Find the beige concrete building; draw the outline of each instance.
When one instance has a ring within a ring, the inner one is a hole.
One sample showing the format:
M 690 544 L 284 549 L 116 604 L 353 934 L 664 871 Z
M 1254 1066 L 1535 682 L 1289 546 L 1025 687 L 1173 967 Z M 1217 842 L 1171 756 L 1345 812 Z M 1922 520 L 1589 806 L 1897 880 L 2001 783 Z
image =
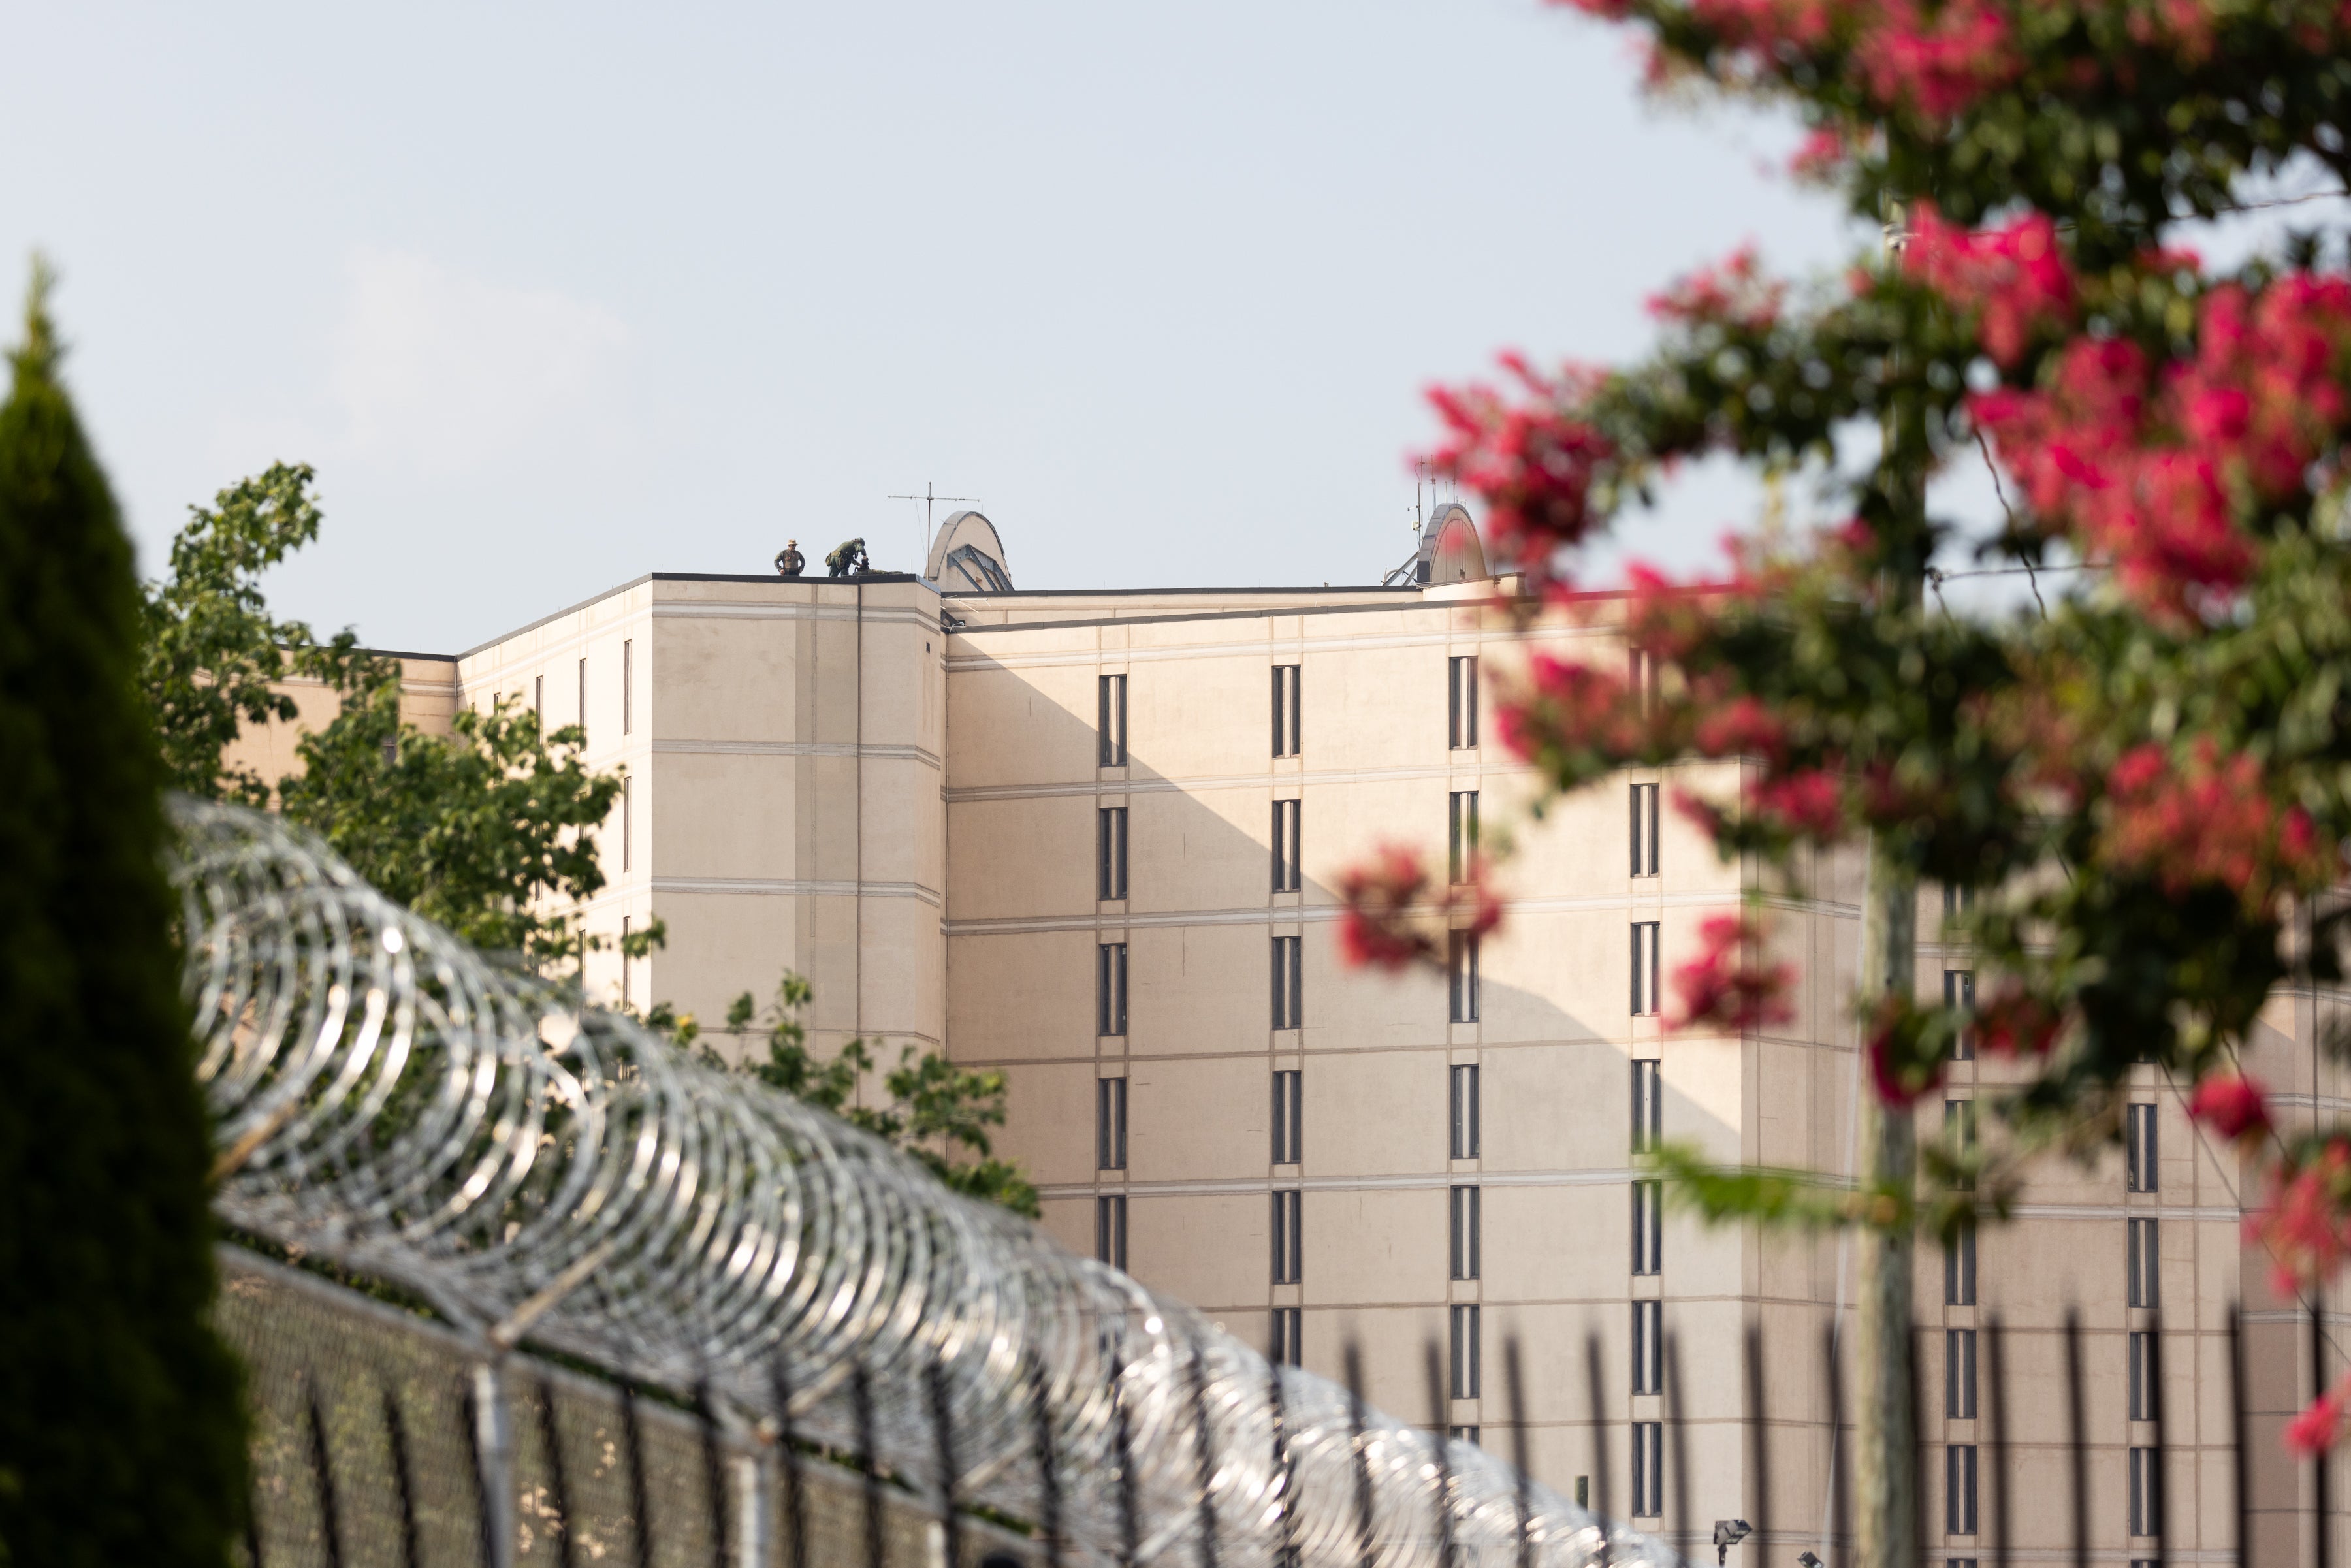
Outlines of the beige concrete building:
M 1358 1341 L 1376 1403 L 1433 1420 L 1428 1357 L 1443 1364 L 1443 1421 L 1509 1448 L 1505 1346 L 1519 1346 L 1534 1469 L 1652 1530 L 1753 1521 L 1743 1561 L 1788 1568 L 1807 1546 L 1836 1564 L 1825 1339 L 1850 1327 L 1850 1249 L 1660 1214 L 1635 1155 L 1649 1137 L 1696 1139 L 1725 1160 L 1848 1170 L 1860 1070 L 1849 1016 L 1862 888 L 1852 865 L 1824 860 L 1799 894 L 1771 894 L 1778 950 L 1801 974 L 1796 1022 L 1744 1039 L 1665 1034 L 1659 996 L 1707 916 L 1738 907 L 1754 871 L 1721 861 L 1668 804 L 1676 789 L 1729 792 L 1736 769 L 1720 764 L 1629 773 L 1524 820 L 1534 778 L 1493 736 L 1487 695 L 1539 644 L 1625 658 L 1604 598 L 1583 622 L 1520 630 L 1483 604 L 1495 591 L 1466 512 L 1433 523 L 1415 568 L 1383 588 L 1010 591 L 1005 548 L 977 513 L 943 528 L 925 573 L 835 580 L 654 573 L 454 657 L 404 666 L 424 716 L 510 695 L 586 728 L 590 763 L 628 770 L 629 791 L 601 841 L 611 886 L 587 915 L 606 932 L 659 917 L 669 946 L 647 962 L 590 967 L 591 994 L 716 1015 L 789 967 L 813 980 L 815 1039 L 934 1046 L 1009 1076 L 1008 1152 L 1032 1173 L 1057 1235 L 1205 1308 L 1233 1333 L 1329 1375 Z M 2312 1388 L 2307 1314 L 2265 1295 L 2265 1263 L 2241 1244 L 2236 1162 L 2201 1140 L 2151 1067 L 2133 1092 L 2137 1161 L 2047 1168 L 1970 1259 L 1922 1249 L 1918 1266 L 1925 1562 L 1988 1567 L 1996 1510 L 2008 1510 L 2019 1563 L 2067 1554 L 2065 1311 L 2079 1311 L 2095 1558 L 2119 1565 L 2153 1558 L 2159 1495 L 2173 1563 L 2234 1555 L 2226 1306 L 2247 1299 L 2256 1411 L 2250 1450 L 2265 1563 L 2299 1562 L 2311 1475 L 2278 1458 L 2275 1426 Z M 1338 877 L 1384 841 L 1417 845 L 1440 864 L 1480 827 L 1510 835 L 1509 924 L 1479 946 L 1455 942 L 1449 973 L 1388 977 L 1345 968 L 1336 946 Z M 2296 1106 L 2341 1110 L 2345 1086 L 2316 1046 L 2321 1000 L 2282 1000 L 2253 1065 Z M 1964 997 L 1972 966 L 1932 891 L 1922 900 L 1921 991 Z M 1991 1474 L 1990 1323 L 2005 1320 L 2010 1469 Z M 1743 1334 L 1760 1333 L 1765 1442 L 1750 1444 Z M 1940 1102 L 1992 1092 L 2003 1064 L 1958 1062 Z M 2168 1463 L 2150 1482 L 2152 1352 L 2159 1349 Z M 1972 1113 L 1929 1101 L 1922 1131 Z

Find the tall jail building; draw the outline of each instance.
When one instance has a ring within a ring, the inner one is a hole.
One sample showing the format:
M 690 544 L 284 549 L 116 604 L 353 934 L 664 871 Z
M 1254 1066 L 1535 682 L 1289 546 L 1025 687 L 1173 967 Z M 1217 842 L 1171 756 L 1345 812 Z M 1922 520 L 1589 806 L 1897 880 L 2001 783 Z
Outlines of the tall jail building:
M 1799 974 L 1795 1022 L 1737 1038 L 1664 1030 L 1671 977 L 1707 918 L 1739 907 L 1754 869 L 1721 860 L 1671 805 L 1677 790 L 1734 796 L 1735 764 L 1628 772 L 1526 819 L 1532 776 L 1498 740 L 1490 695 L 1538 647 L 1628 661 L 1604 595 L 1583 620 L 1521 629 L 1485 606 L 1497 592 L 1468 513 L 1450 507 L 1391 587 L 1018 591 L 996 529 L 970 512 L 941 530 L 924 573 L 833 580 L 654 573 L 451 658 L 405 657 L 407 690 L 424 726 L 505 695 L 586 731 L 588 760 L 630 781 L 601 842 L 611 885 L 587 915 L 606 935 L 661 919 L 668 947 L 643 962 L 591 961 L 591 995 L 718 1017 L 737 992 L 768 994 L 787 967 L 813 981 L 812 1039 L 931 1048 L 1008 1074 L 1010 1118 L 1000 1145 L 1041 1187 L 1046 1225 L 1068 1245 L 1196 1303 L 1234 1334 L 1326 1375 L 1359 1343 L 1375 1403 L 1510 1452 L 1506 1346 L 1517 1346 L 1532 1467 L 1544 1480 L 1652 1531 L 1751 1520 L 1746 1563 L 1844 1562 L 1831 1472 L 1833 1397 L 1852 1407 L 1850 1246 L 1698 1224 L 1665 1203 L 1637 1157 L 1656 1139 L 1694 1140 L 1722 1161 L 1850 1170 L 1861 1070 L 1850 1011 L 1863 891 L 1852 857 L 1822 857 L 1797 894 L 1770 894 L 1776 954 Z M 2216 1559 L 2234 1546 L 2226 1307 L 2244 1301 L 2252 1380 L 2251 1471 L 2260 1562 L 2299 1563 L 2314 1474 L 2279 1457 L 2278 1426 L 2339 1364 L 2340 1322 L 2267 1294 L 2268 1261 L 2241 1243 L 2237 1162 L 2199 1135 L 2152 1065 L 2131 1086 L 2128 1156 L 2041 1169 L 2010 1224 L 1917 1257 L 1924 1563 L 1977 1568 L 2004 1505 L 2022 1562 L 2051 1562 L 2069 1547 L 2065 1314 L 2078 1312 L 2095 1557 L 2118 1565 Z M 1499 934 L 1450 940 L 1445 970 L 1394 977 L 1347 969 L 1336 947 L 1339 875 L 1386 841 L 1418 847 L 1443 875 L 1507 832 L 1510 917 Z M 2345 1086 L 2316 1044 L 2327 999 L 2299 995 L 2273 1008 L 2250 1064 L 2294 1107 L 2342 1108 Z M 1931 887 L 1919 906 L 1921 996 L 1969 1001 L 1973 965 Z M 1962 1059 L 1918 1113 L 1922 1135 L 1964 1124 L 2014 1069 Z M 1993 1319 L 2004 1322 L 2009 1475 L 1992 1468 Z

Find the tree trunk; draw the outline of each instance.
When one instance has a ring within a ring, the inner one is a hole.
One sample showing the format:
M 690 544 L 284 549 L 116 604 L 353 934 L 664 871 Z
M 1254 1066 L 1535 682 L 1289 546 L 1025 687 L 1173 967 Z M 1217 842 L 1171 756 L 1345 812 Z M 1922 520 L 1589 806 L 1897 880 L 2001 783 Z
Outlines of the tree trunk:
M 1856 1355 L 1859 1396 L 1855 1416 L 1855 1563 L 1862 1568 L 1915 1568 L 1918 1562 L 1917 1444 L 1912 1370 L 1913 1244 L 1909 1230 L 1865 1228 L 1859 1237 Z M 1865 1032 L 1880 998 L 1914 993 L 1917 879 L 1889 852 L 1880 832 L 1871 837 L 1862 942 L 1861 1008 Z M 1858 1180 L 1865 1186 L 1888 1185 L 1907 1193 L 1916 1179 L 1917 1132 L 1908 1108 L 1882 1105 L 1864 1072 L 1859 1087 Z

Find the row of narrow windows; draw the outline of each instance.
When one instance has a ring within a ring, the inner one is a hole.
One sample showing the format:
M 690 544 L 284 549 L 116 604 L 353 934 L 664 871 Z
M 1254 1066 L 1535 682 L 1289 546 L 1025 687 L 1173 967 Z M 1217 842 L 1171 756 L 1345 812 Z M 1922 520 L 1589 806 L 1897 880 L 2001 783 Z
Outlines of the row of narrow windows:
M 1294 758 L 1302 755 L 1302 665 L 1291 664 L 1273 666 L 1270 672 L 1270 755 L 1275 758 Z M 1449 749 L 1472 750 L 1479 745 L 1478 658 L 1474 655 L 1448 657 L 1447 737 Z M 1128 766 L 1128 675 L 1122 674 L 1098 676 L 1098 764 L 1104 768 Z
M 1118 901 L 1129 897 L 1129 807 L 1101 807 L 1097 813 L 1097 898 L 1102 901 Z M 1302 800 L 1292 798 L 1273 800 L 1270 838 L 1271 890 L 1278 893 L 1302 891 Z M 1479 841 L 1479 791 L 1460 789 L 1447 794 L 1447 869 L 1450 884 L 1468 884 L 1477 875 Z M 1658 785 L 1650 783 L 1632 785 L 1631 873 L 1636 877 L 1659 875 L 1656 819 Z

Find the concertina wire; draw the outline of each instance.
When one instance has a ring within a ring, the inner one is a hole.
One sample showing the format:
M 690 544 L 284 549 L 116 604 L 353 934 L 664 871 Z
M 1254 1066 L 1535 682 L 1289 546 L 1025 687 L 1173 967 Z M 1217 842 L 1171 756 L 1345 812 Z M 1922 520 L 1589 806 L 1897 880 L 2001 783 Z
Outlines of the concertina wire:
M 916 1162 L 830 1114 L 694 1056 L 557 986 L 505 968 L 373 890 L 313 837 L 264 813 L 175 797 L 172 878 L 181 898 L 198 1062 L 223 1155 L 214 1207 L 227 1225 L 408 1289 L 497 1349 L 528 1340 L 643 1383 L 700 1393 L 760 1432 L 858 1452 L 941 1501 L 980 1502 L 1019 1520 L 1057 1519 L 1061 1561 L 1072 1563 L 1203 1563 L 1228 1568 L 1558 1568 L 1676 1561 L 1660 1544 L 1582 1510 L 1474 1446 L 1396 1421 L 1297 1366 L 1277 1366 L 1185 1305 L 1061 1247 L 1029 1220 L 948 1191 Z

